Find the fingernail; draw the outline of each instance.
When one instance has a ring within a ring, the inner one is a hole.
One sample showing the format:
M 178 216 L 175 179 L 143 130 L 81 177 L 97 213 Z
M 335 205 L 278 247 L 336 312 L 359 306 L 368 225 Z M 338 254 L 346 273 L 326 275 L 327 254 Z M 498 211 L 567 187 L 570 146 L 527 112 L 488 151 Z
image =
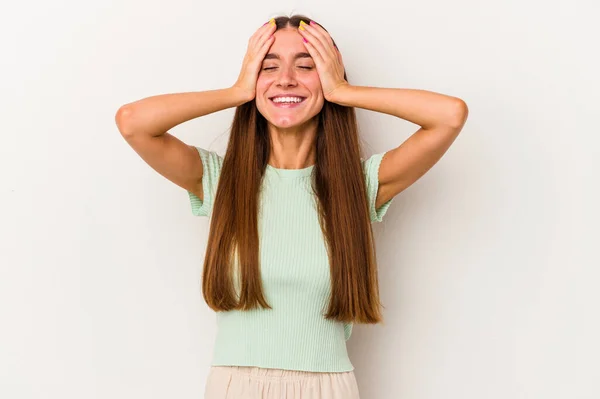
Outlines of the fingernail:
M 304 26 L 302 26 L 307 24 L 302 20 L 301 20 L 299 25 L 299 29 L 301 30 L 305 30 Z
M 310 25 L 315 25 L 314 21 L 311 20 L 310 23 Z
M 274 19 L 275 18 L 271 18 L 269 22 L 273 25 L 277 24 L 276 23 Z
M 307 39 L 303 37 L 303 41 L 306 43 L 309 41 Z

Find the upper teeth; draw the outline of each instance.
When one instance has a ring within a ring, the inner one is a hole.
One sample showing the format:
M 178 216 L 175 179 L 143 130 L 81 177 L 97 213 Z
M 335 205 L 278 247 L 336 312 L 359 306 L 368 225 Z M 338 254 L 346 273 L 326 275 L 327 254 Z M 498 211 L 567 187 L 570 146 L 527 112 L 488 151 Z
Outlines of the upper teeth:
M 302 98 L 296 97 L 276 97 L 278 98 L 273 98 L 273 101 L 278 103 L 283 102 L 301 102 L 302 100 Z

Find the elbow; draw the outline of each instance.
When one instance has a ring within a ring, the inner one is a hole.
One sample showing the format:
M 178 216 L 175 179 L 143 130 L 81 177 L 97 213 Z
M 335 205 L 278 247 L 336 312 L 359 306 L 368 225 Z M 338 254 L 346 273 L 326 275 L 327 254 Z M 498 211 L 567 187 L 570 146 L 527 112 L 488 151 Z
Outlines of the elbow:
M 441 119 L 439 124 L 451 129 L 460 131 L 466 122 L 468 115 L 468 108 L 466 102 L 459 98 L 453 97 L 452 99 L 445 109 L 445 115 Z
M 453 127 L 462 128 L 466 122 L 469 112 L 468 107 L 465 101 L 459 98 L 456 98 L 455 105 L 453 110 L 453 114 L 451 119 L 452 123 L 451 123 Z
M 115 122 L 119 131 L 124 138 L 131 137 L 134 133 L 131 126 L 132 125 L 131 121 L 133 112 L 132 108 L 129 104 L 125 104 L 118 109 L 115 115 Z

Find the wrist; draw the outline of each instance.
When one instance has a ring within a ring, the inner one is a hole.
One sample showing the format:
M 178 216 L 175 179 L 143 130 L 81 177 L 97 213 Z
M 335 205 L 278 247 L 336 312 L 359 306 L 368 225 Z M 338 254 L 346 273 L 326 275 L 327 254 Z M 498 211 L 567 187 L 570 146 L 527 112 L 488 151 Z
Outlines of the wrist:
M 232 94 L 233 98 L 235 99 L 236 105 L 241 105 L 252 100 L 254 97 L 253 93 L 250 92 L 236 85 L 232 85 L 229 89 Z
M 333 90 L 329 94 L 326 99 L 330 102 L 333 102 L 345 106 L 349 106 L 345 102 L 346 94 L 352 90 L 352 86 L 348 82 L 344 82 L 339 85 Z

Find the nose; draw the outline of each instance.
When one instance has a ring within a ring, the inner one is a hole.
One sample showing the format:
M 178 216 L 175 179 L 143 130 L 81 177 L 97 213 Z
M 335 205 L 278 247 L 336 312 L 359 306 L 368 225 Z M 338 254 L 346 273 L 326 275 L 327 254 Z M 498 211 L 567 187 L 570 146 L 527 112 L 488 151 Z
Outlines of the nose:
M 285 87 L 294 86 L 297 84 L 294 71 L 293 66 L 289 67 L 281 67 L 277 79 L 277 85 L 281 87 Z

